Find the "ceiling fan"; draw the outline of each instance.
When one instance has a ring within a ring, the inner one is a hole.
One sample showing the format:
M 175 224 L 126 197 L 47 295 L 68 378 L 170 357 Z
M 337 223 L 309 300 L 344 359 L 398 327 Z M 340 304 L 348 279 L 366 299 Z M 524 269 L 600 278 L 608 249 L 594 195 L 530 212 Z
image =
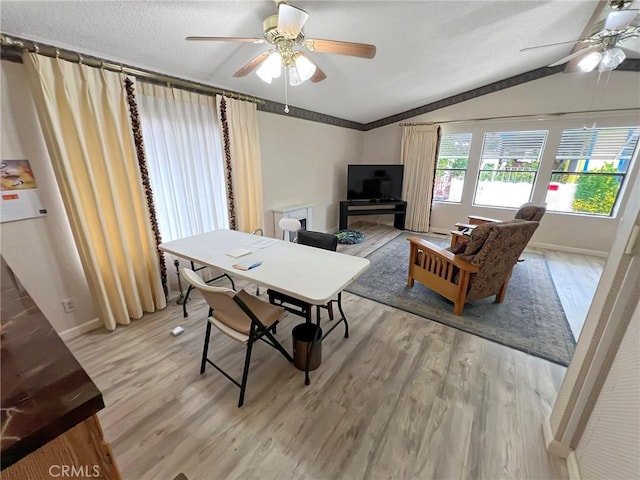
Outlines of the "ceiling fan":
M 573 61 L 572 64 L 577 63 L 579 71 L 590 72 L 597 67 L 600 72 L 613 70 L 619 66 L 628 54 L 636 52 L 622 46 L 623 42 L 640 36 L 640 26 L 631 24 L 637 19 L 639 9 L 627 9 L 632 0 L 609 0 L 609 6 L 613 9 L 603 21 L 597 22 L 594 26 L 596 32 L 583 39 L 549 44 L 525 48 L 520 51 L 523 51 L 545 47 L 573 43 L 579 48 L 569 55 L 549 65 L 550 68 Z M 567 67 L 564 71 L 569 72 L 574 70 Z
M 309 16 L 305 11 L 289 5 L 282 0 L 274 0 L 278 8 L 278 14 L 267 17 L 263 22 L 263 38 L 187 36 L 186 41 L 223 41 L 240 42 L 272 45 L 273 49 L 260 53 L 234 73 L 233 77 L 244 77 L 257 68 L 256 74 L 265 82 L 271 83 L 273 79 L 279 77 L 283 68 L 285 74 L 285 83 L 294 86 L 299 85 L 305 81 L 319 82 L 327 78 L 326 74 L 314 63 L 308 57 L 301 48 L 316 52 L 339 54 L 371 59 L 375 56 L 376 49 L 375 45 L 342 41 L 319 39 L 306 39 L 302 29 Z

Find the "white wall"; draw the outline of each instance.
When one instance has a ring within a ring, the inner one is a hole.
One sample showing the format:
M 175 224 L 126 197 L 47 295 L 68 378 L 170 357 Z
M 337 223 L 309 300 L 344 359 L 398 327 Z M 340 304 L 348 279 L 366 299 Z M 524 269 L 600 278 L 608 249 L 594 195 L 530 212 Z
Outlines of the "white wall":
M 443 133 L 474 132 L 474 139 L 463 199 L 460 204 L 434 202 L 432 213 L 432 228 L 437 231 L 449 231 L 456 222 L 464 221 L 469 213 L 500 219 L 511 219 L 515 210 L 489 207 L 476 207 L 472 205 L 483 132 L 519 129 L 555 129 L 555 133 L 550 131 L 548 143 L 559 140 L 558 133 L 564 128 L 579 128 L 597 121 L 598 127 L 640 125 L 639 111 L 609 114 L 553 117 L 549 120 L 523 119 L 474 121 L 482 118 L 566 112 L 640 108 L 640 72 L 614 72 L 599 79 L 597 74 L 558 74 L 480 97 L 407 120 L 405 122 L 462 121 L 442 125 Z M 548 212 L 531 242 L 536 245 L 603 254 L 610 250 L 619 219 Z M 363 163 L 392 163 L 400 161 L 401 129 L 397 123 L 365 132 Z M 553 153 L 550 149 L 543 162 L 532 200 L 544 201 Z M 620 202 L 621 208 L 630 192 Z
M 336 231 L 338 222 L 339 201 L 346 198 L 347 168 L 348 163 L 357 163 L 361 160 L 364 138 L 364 132 L 258 111 L 258 118 L 261 144 L 265 218 L 265 235 L 274 236 L 273 213 L 271 209 L 296 204 L 313 204 L 312 219 L 312 229 L 319 231 Z
M 95 319 L 97 315 L 80 262 L 38 122 L 32 98 L 29 91 L 25 86 L 27 81 L 22 65 L 2 60 L 0 91 L 1 95 L 0 154 L 3 159 L 28 159 L 34 172 L 40 193 L 42 203 L 48 212 L 47 216 L 1 224 L 1 254 L 56 330 L 60 333 Z M 76 312 L 65 313 L 60 300 L 72 298 L 76 306 Z
M 590 416 L 588 422 L 575 451 L 582 480 L 609 478 L 614 479 L 640 479 L 640 305 L 639 303 L 623 338 L 601 392 Z

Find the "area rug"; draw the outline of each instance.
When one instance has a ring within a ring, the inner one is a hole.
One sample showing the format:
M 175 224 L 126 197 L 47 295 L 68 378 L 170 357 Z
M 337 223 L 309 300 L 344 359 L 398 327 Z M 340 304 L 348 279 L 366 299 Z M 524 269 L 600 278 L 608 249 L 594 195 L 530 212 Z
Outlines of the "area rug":
M 394 307 L 525 352 L 565 366 L 571 361 L 575 348 L 575 342 L 554 285 L 545 257 L 538 254 L 524 253 L 524 262 L 518 263 L 514 269 L 504 303 L 494 303 L 495 296 L 465 304 L 463 315 L 459 316 L 453 314 L 453 303 L 417 282 L 410 289 L 407 285 L 407 274 L 409 251 L 407 237 L 419 235 L 404 232 L 367 256 L 372 265 L 346 289 L 349 292 Z M 428 241 L 444 247 L 448 246 L 448 239 L 423 237 Z

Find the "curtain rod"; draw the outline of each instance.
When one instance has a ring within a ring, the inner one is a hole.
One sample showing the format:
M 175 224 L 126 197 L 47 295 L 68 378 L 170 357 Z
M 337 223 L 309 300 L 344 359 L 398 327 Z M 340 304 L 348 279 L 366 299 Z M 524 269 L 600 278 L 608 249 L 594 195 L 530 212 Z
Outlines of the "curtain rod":
M 596 114 L 601 113 L 615 113 L 640 112 L 640 109 L 636 108 L 625 108 L 621 109 L 613 109 L 593 110 L 569 112 L 555 113 L 530 114 L 526 115 L 502 116 L 479 118 L 460 120 L 453 120 L 438 122 L 417 122 L 413 123 L 407 122 L 398 124 L 398 126 L 423 126 L 462 123 L 467 123 L 494 120 L 508 120 L 534 118 L 547 117 L 561 117 L 571 115 Z
M 0 46 L 27 51 L 46 56 L 65 60 L 98 68 L 103 68 L 107 70 L 132 75 L 141 80 L 148 80 L 171 86 L 180 87 L 202 93 L 213 94 L 219 94 L 227 97 L 258 104 L 266 104 L 265 100 L 236 92 L 222 89 L 175 77 L 132 67 L 119 63 L 93 56 L 81 54 L 81 53 L 33 41 L 6 35 L 0 32 Z

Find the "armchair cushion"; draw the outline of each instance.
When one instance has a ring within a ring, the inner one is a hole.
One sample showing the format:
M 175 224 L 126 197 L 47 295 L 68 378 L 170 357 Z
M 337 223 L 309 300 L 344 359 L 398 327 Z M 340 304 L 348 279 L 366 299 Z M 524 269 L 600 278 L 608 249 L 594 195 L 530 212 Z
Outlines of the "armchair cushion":
M 466 243 L 464 251 L 460 252 L 460 254 L 465 261 L 472 262 L 475 256 L 483 247 L 491 231 L 492 226 L 496 223 L 485 223 L 474 228 L 469 239 Z
M 542 204 L 530 203 L 532 202 L 523 204 L 515 214 L 514 219 L 524 220 L 531 221 L 540 221 L 546 211 L 546 203 L 541 205 Z
M 468 240 L 462 240 L 453 248 L 449 250 L 454 254 L 457 255 L 464 253 L 465 250 L 468 243 Z

